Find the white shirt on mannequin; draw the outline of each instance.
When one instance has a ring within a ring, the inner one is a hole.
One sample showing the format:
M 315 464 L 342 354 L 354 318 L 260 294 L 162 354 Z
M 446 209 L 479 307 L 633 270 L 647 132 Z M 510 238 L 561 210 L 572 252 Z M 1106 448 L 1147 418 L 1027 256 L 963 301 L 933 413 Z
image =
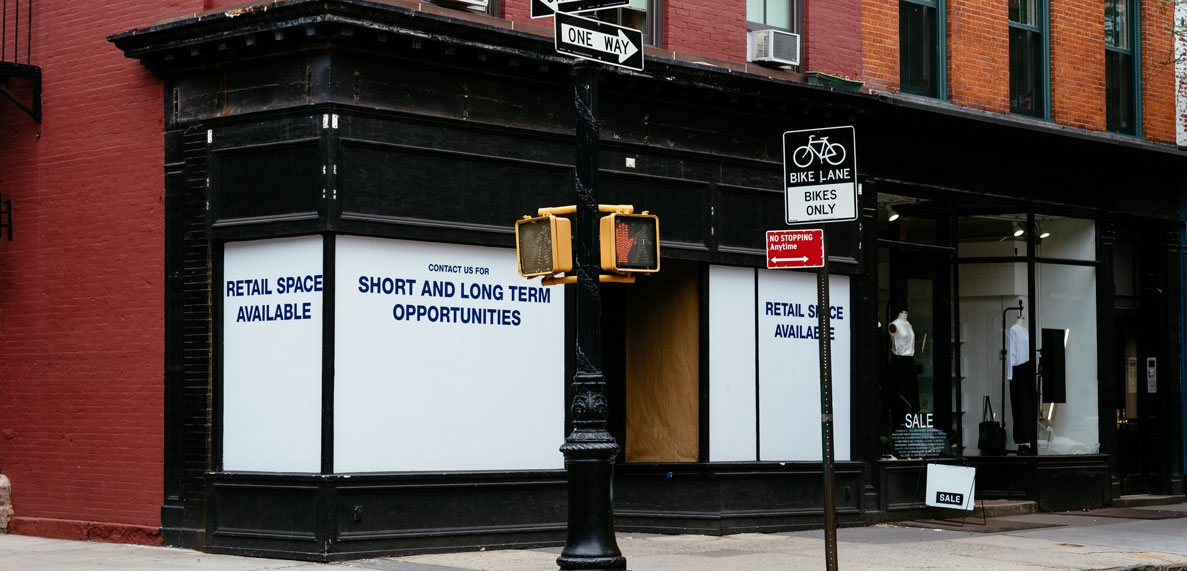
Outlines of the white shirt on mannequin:
M 892 354 L 899 356 L 913 356 L 915 336 L 911 325 L 907 319 L 907 312 L 901 312 L 896 319 L 889 324 L 887 329 L 892 339 Z
M 1014 325 L 1009 328 L 1007 337 L 1006 376 L 1007 380 L 1012 380 L 1012 370 L 1014 366 L 1023 364 L 1029 362 L 1029 335 L 1023 318 L 1019 318 Z

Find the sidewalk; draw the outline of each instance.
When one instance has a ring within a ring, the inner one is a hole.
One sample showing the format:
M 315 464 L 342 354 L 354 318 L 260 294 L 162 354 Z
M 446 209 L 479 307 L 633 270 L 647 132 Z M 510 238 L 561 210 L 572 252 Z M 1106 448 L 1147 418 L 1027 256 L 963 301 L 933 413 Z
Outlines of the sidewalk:
M 961 528 L 940 522 L 930 522 L 842 529 L 838 531 L 839 568 L 846 570 L 924 569 L 1011 570 L 1187 570 L 1187 503 L 1165 506 L 1095 510 L 1091 512 L 1025 515 L 990 519 L 987 527 L 972 519 Z M 555 571 L 560 548 L 474 552 L 371 559 L 332 564 L 322 564 L 206 554 L 187 550 L 0 535 L 0 570 L 26 571 L 149 570 L 259 571 L 272 570 L 297 571 Z M 823 531 L 735 535 L 722 537 L 619 534 L 618 543 L 632 571 L 756 571 L 800 569 L 825 569 Z

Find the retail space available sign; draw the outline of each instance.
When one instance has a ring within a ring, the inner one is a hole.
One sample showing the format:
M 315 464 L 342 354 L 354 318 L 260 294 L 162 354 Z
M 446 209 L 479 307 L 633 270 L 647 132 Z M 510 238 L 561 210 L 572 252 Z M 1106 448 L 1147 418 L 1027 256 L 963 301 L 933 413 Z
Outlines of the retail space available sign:
M 221 299 L 223 465 L 226 470 L 273 472 L 316 472 L 320 470 L 322 371 L 322 339 L 324 314 L 323 239 L 319 236 L 302 237 L 227 243 L 223 249 L 223 280 L 217 289 Z
M 969 511 L 973 509 L 975 475 L 976 469 L 972 467 L 927 464 L 925 504 L 929 506 Z
M 824 238 L 822 229 L 811 229 L 807 230 L 785 230 L 767 231 L 767 269 L 818 268 L 823 266 L 824 260 Z
M 857 183 L 855 133 L 852 126 L 835 127 L 785 132 L 783 136 L 785 205 L 787 224 L 850 221 L 857 219 Z

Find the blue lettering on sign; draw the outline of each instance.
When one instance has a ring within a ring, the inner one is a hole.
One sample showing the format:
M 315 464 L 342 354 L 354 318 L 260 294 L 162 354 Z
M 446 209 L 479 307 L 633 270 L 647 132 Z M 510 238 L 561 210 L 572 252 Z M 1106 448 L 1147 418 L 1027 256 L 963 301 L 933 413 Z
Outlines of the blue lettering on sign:
M 764 303 L 764 314 L 771 316 L 805 317 L 815 319 L 818 315 L 818 306 L 815 304 L 808 304 L 806 314 L 804 308 L 804 304 L 792 302 L 775 302 L 769 301 Z M 845 315 L 843 306 L 830 306 L 830 319 L 837 320 L 843 320 Z
M 779 338 L 806 339 L 819 339 L 819 326 L 808 326 L 796 324 L 776 324 L 774 337 Z M 830 340 L 835 341 L 835 328 L 830 327 Z
M 277 294 L 296 293 L 306 293 L 321 292 L 323 288 L 322 281 L 322 275 L 293 276 L 283 276 L 277 278 Z
M 464 299 L 494 300 L 500 301 L 504 299 L 504 291 L 503 286 L 499 285 L 475 283 L 468 284 L 463 283 L 460 289 L 461 293 L 460 297 Z
M 539 304 L 552 304 L 551 289 L 545 287 L 444 280 L 426 280 L 376 275 L 358 275 L 356 290 L 359 294 L 370 294 L 430 298 L 437 300 L 451 299 Z M 523 315 L 521 310 L 485 307 L 466 307 L 428 303 L 401 303 L 391 305 L 391 316 L 394 321 L 442 324 L 485 325 L 518 327 L 523 323 Z M 468 275 L 490 275 L 490 267 L 433 263 L 426 266 L 430 272 Z
M 529 303 L 550 303 L 550 290 L 546 287 L 520 286 L 510 286 L 511 296 L 512 300 Z
M 262 322 L 304 320 L 312 319 L 312 305 L 309 301 L 298 304 L 293 303 L 250 305 L 238 307 L 236 322 Z
M 368 293 L 394 295 L 415 295 L 414 289 L 417 279 L 409 279 L 372 276 L 360 276 L 358 279 L 358 291 L 365 294 Z
M 260 295 L 269 295 L 273 294 L 268 278 L 260 278 L 258 279 L 228 280 L 226 284 L 226 297 L 236 297 Z
M 425 281 L 422 286 L 421 296 L 430 297 L 453 297 L 456 291 L 456 287 L 454 283 L 446 281 Z
M 392 310 L 392 316 L 396 321 L 442 323 L 459 323 L 464 324 L 518 326 L 522 323 L 521 312 L 517 310 L 486 308 L 474 308 L 447 306 L 428 306 L 416 304 L 395 304 Z
M 766 301 L 761 303 L 763 312 L 766 316 L 779 317 L 792 317 L 809 319 L 815 322 L 819 317 L 819 306 L 815 304 L 791 301 Z M 775 323 L 774 338 L 797 339 L 820 339 L 819 325 L 788 323 Z M 831 320 L 845 320 L 845 310 L 843 306 L 829 305 L 829 316 Z M 829 340 L 835 340 L 836 327 L 829 327 Z

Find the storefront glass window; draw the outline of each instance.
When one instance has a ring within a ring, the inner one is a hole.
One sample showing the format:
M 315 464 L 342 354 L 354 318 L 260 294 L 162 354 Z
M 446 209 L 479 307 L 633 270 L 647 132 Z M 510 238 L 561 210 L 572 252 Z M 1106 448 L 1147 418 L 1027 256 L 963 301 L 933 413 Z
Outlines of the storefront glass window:
M 1027 241 L 1026 230 L 1027 219 L 1026 214 L 1010 213 L 1008 214 L 988 214 L 963 216 L 959 218 L 957 229 L 959 240 L 959 254 L 962 259 L 979 258 L 1024 257 L 1027 253 Z
M 960 238 L 958 350 L 954 358 L 959 360 L 965 453 L 969 455 L 1032 454 L 1082 454 L 1098 452 L 1098 444 L 1096 265 L 1096 237 L 1094 220 L 1038 215 L 971 215 L 958 220 L 958 234 Z M 1005 433 L 1005 448 L 989 449 L 979 443 L 979 423 L 990 418 L 1002 423 Z M 1035 257 L 1032 261 L 1002 262 L 1002 258 L 1025 257 L 1028 243 L 1033 244 Z
M 878 198 L 878 238 L 884 240 L 922 244 L 935 245 L 940 242 L 942 231 L 938 220 L 945 220 L 949 214 L 948 207 L 934 202 L 887 194 L 880 194 Z
M 956 431 L 953 419 L 953 377 L 950 358 L 953 342 L 952 289 L 951 204 L 888 194 L 878 196 L 879 259 L 879 319 L 883 340 L 879 371 L 885 405 L 880 423 L 886 456 L 897 458 L 925 458 L 952 455 Z
M 1098 433 L 1096 271 L 1092 266 L 1037 264 L 1036 272 L 1038 324 L 1034 330 L 1038 332 L 1039 412 L 1037 440 L 1039 454 L 1077 454 L 1096 453 L 1100 447 Z
M 1041 258 L 1090 261 L 1096 258 L 1095 237 L 1095 224 L 1093 220 L 1051 216 L 1035 215 L 1035 229 L 1038 239 L 1036 243 L 1036 256 Z
M 1008 414 L 1013 378 L 1013 362 L 1006 361 L 1011 329 L 1029 312 L 1027 270 L 1027 263 L 964 263 L 959 265 L 960 323 L 957 330 L 961 379 L 961 404 L 964 440 L 964 454 L 969 455 L 999 455 L 1005 450 L 979 449 L 979 424 L 984 420 L 1004 421 L 1008 445 L 1015 426 Z M 1016 356 L 1030 355 L 1027 351 L 1017 351 Z M 1023 319 L 1023 331 L 1028 330 Z

